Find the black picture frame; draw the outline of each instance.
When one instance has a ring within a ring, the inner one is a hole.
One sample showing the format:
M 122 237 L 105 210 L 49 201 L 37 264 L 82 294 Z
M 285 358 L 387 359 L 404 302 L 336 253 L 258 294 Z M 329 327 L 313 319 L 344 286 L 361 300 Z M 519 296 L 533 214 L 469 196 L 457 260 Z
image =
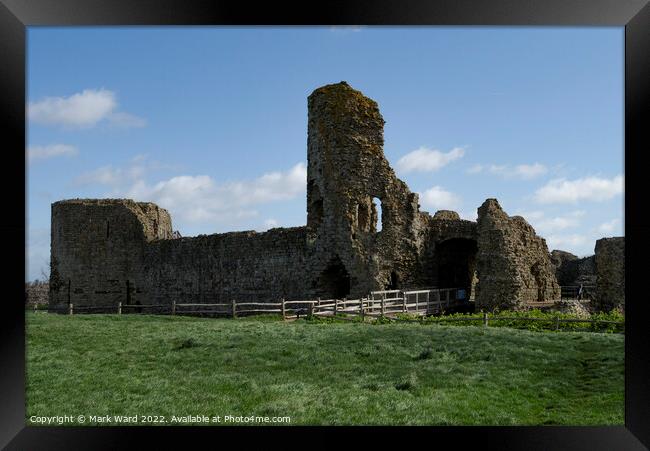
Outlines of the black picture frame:
M 650 5 L 647 0 L 400 0 L 282 3 L 270 2 L 255 4 L 232 0 L 0 0 L 0 117 L 5 157 L 9 165 L 4 177 L 0 177 L 3 189 L 4 213 L 0 229 L 9 253 L 4 260 L 8 267 L 4 275 L 9 287 L 2 305 L 0 336 L 0 446 L 15 450 L 102 449 L 128 449 L 141 440 L 155 449 L 176 448 L 175 444 L 207 443 L 212 446 L 225 445 L 223 434 L 233 433 L 240 447 L 263 435 L 267 443 L 309 445 L 340 431 L 354 432 L 350 436 L 369 442 L 389 436 L 412 442 L 414 433 L 433 446 L 450 443 L 454 448 L 472 443 L 484 448 L 504 450 L 516 449 L 537 450 L 633 450 L 650 448 L 650 317 L 643 285 L 650 247 L 650 222 L 645 214 L 645 166 L 641 158 L 650 148 L 647 127 L 644 121 L 650 108 Z M 386 428 L 357 430 L 308 427 L 290 428 L 133 427 L 38 427 L 25 425 L 25 335 L 24 301 L 25 251 L 18 237 L 26 233 L 26 194 L 20 195 L 20 174 L 25 174 L 25 142 L 26 26 L 58 26 L 105 25 L 483 25 L 616 26 L 625 27 L 625 208 L 626 264 L 625 426 L 615 427 L 424 427 L 401 430 Z M 296 430 L 305 440 L 295 440 Z

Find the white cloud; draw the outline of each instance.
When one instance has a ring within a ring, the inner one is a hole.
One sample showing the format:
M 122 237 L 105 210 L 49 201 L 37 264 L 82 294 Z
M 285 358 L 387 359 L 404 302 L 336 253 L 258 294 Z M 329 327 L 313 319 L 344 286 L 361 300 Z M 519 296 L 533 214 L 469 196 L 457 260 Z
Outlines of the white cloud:
M 466 170 L 466 172 L 470 174 L 474 174 L 481 173 L 483 170 L 484 169 L 482 165 L 478 164 L 476 164 Z
M 267 173 L 252 181 L 236 182 L 219 187 L 218 191 L 234 196 L 242 205 L 251 204 L 290 199 L 305 191 L 306 185 L 307 171 L 304 163 L 298 163 L 288 171 Z
M 117 190 L 122 187 L 129 184 L 137 184 L 146 175 L 153 170 L 168 169 L 177 169 L 173 166 L 165 165 L 158 162 L 149 160 L 147 155 L 139 154 L 132 158 L 125 168 L 117 168 L 110 165 L 104 166 L 77 176 L 74 181 L 74 185 L 87 185 L 98 184 L 110 186 Z
M 279 201 L 292 199 L 304 193 L 306 188 L 306 165 L 300 162 L 286 171 L 270 172 L 252 180 L 218 183 L 209 175 L 181 175 L 153 184 L 148 184 L 142 177 L 148 170 L 137 157 L 132 162 L 131 166 L 124 169 L 107 166 L 83 175 L 76 179 L 78 183 L 95 183 L 109 185 L 114 189 L 106 197 L 124 197 L 142 201 L 151 201 L 170 211 L 173 219 L 189 225 L 222 223 L 232 225 L 243 219 L 254 218 L 260 213 L 253 206 Z M 273 227 L 273 220 L 267 220 L 264 226 Z
M 67 97 L 48 97 L 36 102 L 30 102 L 27 108 L 29 120 L 41 124 L 80 128 L 96 126 L 101 120 L 108 120 L 112 125 L 124 127 L 140 127 L 145 125 L 145 120 L 128 113 L 116 111 L 118 105 L 115 93 L 105 89 L 87 89 Z
M 531 165 L 524 164 L 518 165 L 514 168 L 514 174 L 519 177 L 525 180 L 529 180 L 544 174 L 547 172 L 547 168 L 543 165 L 539 163 L 535 163 Z
M 544 212 L 536 209 L 536 211 L 524 212 L 517 214 L 523 217 L 533 226 L 537 233 L 550 233 L 580 226 L 580 219 L 587 213 L 583 210 L 576 210 L 562 215 L 549 218 L 546 218 Z
M 520 212 L 515 214 L 524 217 L 527 221 L 528 222 L 532 224 L 534 222 L 544 217 L 544 212 L 539 210 L 535 210 L 537 211 L 524 212 Z
M 617 218 L 611 220 L 601 224 L 596 228 L 597 232 L 598 232 L 605 235 L 610 235 L 615 232 L 618 228 L 618 227 L 621 222 L 621 220 Z
M 457 147 L 446 153 L 433 149 L 429 149 L 422 147 L 407 154 L 398 160 L 397 165 L 398 170 L 403 173 L 414 172 L 432 172 L 440 169 L 453 161 L 463 157 L 465 152 L 463 148 Z
M 66 156 L 68 157 L 78 155 L 78 149 L 74 146 L 62 144 L 53 144 L 55 145 L 39 146 L 32 146 L 27 149 L 28 157 L 30 161 L 41 160 L 61 156 Z
M 569 228 L 574 228 L 580 225 L 580 221 L 575 217 L 564 217 L 560 216 L 544 220 L 536 224 L 535 227 L 538 231 L 543 232 L 550 232 L 559 230 L 563 230 Z
M 540 176 L 548 172 L 548 168 L 544 165 L 539 163 L 534 163 L 532 164 L 521 164 L 513 167 L 506 165 L 498 165 L 494 164 L 488 165 L 476 164 L 465 170 L 469 174 L 476 174 L 486 172 L 503 177 L 505 179 L 511 179 L 530 180 Z
M 75 184 L 80 185 L 100 184 L 107 185 L 117 185 L 123 180 L 124 174 L 124 170 L 112 168 L 111 164 L 80 175 L 74 180 Z
M 443 189 L 441 186 L 435 186 L 418 195 L 422 205 L 426 208 L 432 209 L 432 211 L 439 210 L 455 210 L 460 206 L 461 200 L 459 196 Z
M 116 112 L 110 114 L 107 118 L 111 125 L 118 127 L 127 128 L 139 128 L 143 127 L 147 125 L 147 121 L 144 119 L 129 113 L 123 112 Z
M 588 243 L 589 238 L 587 236 L 579 234 L 571 234 L 567 235 L 559 234 L 553 234 L 546 237 L 546 241 L 549 249 L 562 249 L 565 247 L 579 247 L 583 246 Z
M 512 167 L 505 165 L 489 165 L 488 171 L 493 174 L 498 175 L 504 178 L 517 178 L 523 180 L 530 180 L 545 174 L 548 170 L 545 166 L 539 163 L 532 164 L 522 164 Z
M 469 211 L 461 211 L 460 210 L 459 215 L 462 219 L 476 222 L 478 218 L 478 213 L 476 209 L 475 210 Z
M 590 177 L 582 178 L 571 181 L 564 179 L 555 179 L 550 181 L 535 192 L 534 199 L 539 203 L 545 204 L 562 203 L 576 203 L 579 201 L 602 201 L 610 199 L 623 192 L 624 180 L 622 174 L 610 179 L 595 177 Z

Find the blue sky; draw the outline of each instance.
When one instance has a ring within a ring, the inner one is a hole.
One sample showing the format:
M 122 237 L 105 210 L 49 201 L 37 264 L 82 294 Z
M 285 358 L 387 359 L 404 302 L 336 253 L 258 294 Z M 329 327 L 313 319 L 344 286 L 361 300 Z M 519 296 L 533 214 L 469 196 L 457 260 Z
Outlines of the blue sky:
M 552 249 L 564 249 L 580 256 L 593 254 L 596 238 L 623 235 L 624 63 L 624 28 L 484 27 L 120 27 L 74 28 L 28 27 L 27 46 L 27 281 L 49 272 L 50 203 L 70 198 L 129 197 L 139 201 L 152 201 L 170 211 L 174 226 L 183 236 L 306 224 L 305 182 L 307 126 L 307 96 L 317 87 L 343 80 L 378 102 L 385 124 L 385 154 L 400 178 L 419 194 L 422 210 L 451 209 L 472 220 L 484 199 L 495 196 L 509 215 L 523 215 Z

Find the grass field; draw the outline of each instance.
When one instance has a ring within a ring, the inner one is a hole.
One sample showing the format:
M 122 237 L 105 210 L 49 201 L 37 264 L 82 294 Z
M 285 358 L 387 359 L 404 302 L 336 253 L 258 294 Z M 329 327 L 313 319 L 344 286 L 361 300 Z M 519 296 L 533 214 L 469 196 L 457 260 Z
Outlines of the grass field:
M 90 420 L 89 415 L 146 415 L 162 417 L 168 426 L 173 416 L 290 416 L 290 424 L 357 425 L 375 424 L 394 425 L 622 425 L 624 421 L 624 336 L 584 332 L 534 332 L 504 328 L 454 327 L 435 324 L 376 324 L 311 322 L 306 320 L 284 322 L 273 318 L 223 319 L 136 315 L 62 315 L 27 312 L 27 423 L 31 416 L 86 415 L 86 425 L 106 424 Z

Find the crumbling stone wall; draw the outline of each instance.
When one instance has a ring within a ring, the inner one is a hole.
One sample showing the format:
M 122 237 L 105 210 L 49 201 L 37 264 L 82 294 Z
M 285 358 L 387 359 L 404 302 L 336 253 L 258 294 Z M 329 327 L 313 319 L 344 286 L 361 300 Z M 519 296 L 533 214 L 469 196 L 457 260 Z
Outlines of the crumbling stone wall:
M 50 301 L 52 307 L 73 303 L 77 305 L 162 304 L 177 302 L 205 303 L 253 300 L 302 299 L 366 296 L 370 291 L 391 288 L 435 286 L 468 289 L 481 308 L 516 307 L 528 300 L 548 300 L 560 295 L 545 243 L 521 217 L 509 218 L 494 199 L 487 200 L 479 210 L 478 222 L 462 220 L 456 212 L 442 210 L 432 216 L 420 209 L 417 196 L 397 177 L 383 154 L 383 120 L 376 102 L 343 82 L 318 88 L 308 97 L 307 190 L 307 223 L 305 227 L 272 229 L 264 233 L 240 232 L 174 239 L 169 213 L 153 204 L 117 199 L 60 201 L 53 204 Z
M 595 259 L 595 255 L 579 258 L 575 255 L 565 251 L 559 250 L 553 250 L 551 253 L 551 259 L 556 271 L 556 279 L 561 286 L 596 285 Z
M 50 307 L 60 307 L 72 303 L 78 305 L 116 305 L 120 301 L 125 302 L 137 293 L 142 272 L 145 244 L 153 240 L 171 238 L 172 231 L 171 218 L 167 211 L 153 204 L 124 199 L 77 199 L 52 203 L 51 220 L 51 246 Z
M 614 238 L 603 238 L 596 241 L 595 252 L 595 261 L 597 282 L 595 303 L 597 310 L 609 311 L 613 309 L 619 309 L 624 310 L 625 304 L 625 244 L 624 237 L 616 237 Z
M 384 289 L 397 279 L 401 285 L 412 283 L 417 272 L 418 256 L 422 249 L 426 223 L 418 210 L 418 196 L 410 191 L 404 182 L 398 179 L 383 154 L 383 120 L 376 102 L 353 89 L 344 82 L 318 88 L 308 97 L 308 170 L 307 193 L 308 215 L 307 224 L 312 241 L 310 245 L 312 252 L 309 265 L 313 290 L 323 296 L 329 295 L 322 276 L 334 262 L 349 275 L 349 296 L 356 297 L 365 295 L 372 290 Z M 373 199 L 381 204 L 381 219 Z M 377 231 L 377 221 L 381 221 L 381 231 Z
M 301 299 L 308 290 L 304 274 L 306 258 L 306 227 L 291 228 L 275 228 L 263 233 L 251 231 L 217 234 L 171 240 L 159 240 L 150 243 L 145 247 L 142 284 L 148 294 L 142 303 L 169 304 L 175 299 L 180 303 L 227 303 L 233 300 L 262 302 L 283 299 Z
M 124 305 L 169 304 L 175 299 L 180 303 L 204 302 L 211 303 L 250 300 L 272 300 L 280 296 L 293 297 L 307 290 L 300 273 L 305 259 L 306 227 L 287 229 L 273 229 L 265 233 L 243 232 L 207 235 L 191 238 L 172 239 L 172 223 L 168 212 L 150 203 L 139 203 L 129 200 L 86 200 L 57 201 L 52 207 L 52 246 L 50 306 L 56 308 L 72 303 L 77 306 L 115 306 L 119 301 Z
M 475 297 L 475 288 L 477 281 L 476 256 L 478 248 L 476 223 L 472 221 L 462 220 L 456 212 L 445 210 L 440 210 L 432 217 L 428 217 L 425 244 L 421 258 L 420 276 L 416 287 L 462 288 L 466 290 L 468 299 Z
M 478 238 L 477 270 L 478 278 L 476 307 L 487 309 L 516 309 L 525 307 L 525 303 L 559 298 L 560 290 L 545 240 L 537 236 L 533 228 L 520 216 L 509 217 L 503 210 L 496 199 L 487 199 L 478 210 L 477 232 Z

